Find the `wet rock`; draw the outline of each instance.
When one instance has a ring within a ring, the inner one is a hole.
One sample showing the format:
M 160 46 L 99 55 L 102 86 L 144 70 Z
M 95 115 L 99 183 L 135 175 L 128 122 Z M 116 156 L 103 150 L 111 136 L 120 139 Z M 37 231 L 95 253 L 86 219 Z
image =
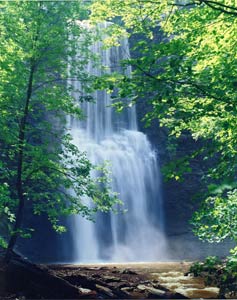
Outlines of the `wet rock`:
M 93 292 L 89 289 L 87 289 L 85 288 L 79 287 L 80 292 L 85 294 L 88 293 Z
M 94 280 L 96 279 L 91 278 L 85 274 L 80 273 L 80 274 L 71 275 L 63 277 L 64 279 L 73 285 L 78 286 L 82 286 L 86 288 L 91 289 L 93 290 L 95 286 L 96 281 Z
M 93 273 L 92 278 L 101 278 L 101 275 L 99 274 L 94 274 Z
M 171 290 L 165 286 L 162 284 L 162 285 L 157 282 L 152 281 L 152 286 L 157 289 L 164 290 L 162 291 L 167 291 L 167 292 Z
M 149 280 L 142 280 L 144 281 L 140 281 L 140 285 L 146 284 L 150 285 L 148 284 L 152 284 L 153 286 L 153 282 L 159 282 L 155 280 L 156 281 L 152 280 L 153 281 Z
M 112 290 L 108 288 L 101 285 L 96 284 L 96 289 L 100 292 L 101 292 L 106 295 L 113 298 L 116 296 L 112 293 Z
M 120 272 L 123 274 L 136 275 L 138 275 L 136 272 L 129 269 L 125 269 Z
M 135 288 L 133 287 L 124 287 L 120 289 L 123 291 L 128 292 L 133 290 Z
M 113 282 L 120 281 L 120 278 L 112 276 L 108 276 L 106 275 L 104 276 L 103 277 L 104 281 L 107 282 Z
M 141 291 L 136 290 L 132 290 L 134 291 L 130 292 L 130 297 L 134 299 L 144 299 L 148 298 L 148 293 L 146 292 L 141 293 Z
M 149 298 L 153 298 L 154 296 L 160 298 L 164 298 L 164 297 L 166 293 L 166 291 L 159 289 L 153 287 L 149 285 L 145 285 L 139 284 L 137 287 L 137 289 L 147 294 Z
M 98 270 L 108 270 L 108 267 L 103 266 L 98 268 L 96 269 Z
M 112 288 L 119 289 L 123 289 L 121 288 L 127 287 L 128 283 L 129 282 L 119 281 L 121 282 L 115 281 L 117 282 L 109 282 L 108 285 Z
M 84 298 L 95 298 L 97 295 L 96 291 L 95 291 L 88 289 L 80 287 L 78 288 L 81 294 L 81 297 Z
M 146 296 L 142 291 L 142 294 L 140 290 L 137 290 L 134 286 L 132 287 L 127 287 L 121 288 L 121 290 L 124 294 L 126 297 L 127 298 L 147 298 L 147 294 Z
M 141 290 L 142 291 L 148 290 L 146 289 L 150 287 L 146 285 L 139 284 L 137 287 L 137 289 Z
M 149 293 L 150 294 L 162 297 L 166 294 L 166 292 L 162 290 L 151 287 L 147 287 L 146 289 Z
M 131 298 L 132 296 L 132 291 L 130 291 L 124 290 L 123 292 L 126 298 Z

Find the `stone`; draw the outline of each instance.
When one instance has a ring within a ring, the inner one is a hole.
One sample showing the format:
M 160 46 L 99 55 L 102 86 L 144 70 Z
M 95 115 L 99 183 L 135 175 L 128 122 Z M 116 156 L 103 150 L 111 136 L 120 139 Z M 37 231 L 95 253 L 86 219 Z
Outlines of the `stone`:
M 149 294 L 156 295 L 156 296 L 160 296 L 160 297 L 165 295 L 166 293 L 166 291 L 159 289 L 146 285 L 139 285 L 138 284 L 137 289 L 142 291 L 145 292 L 149 292 Z
M 140 284 L 137 286 L 137 289 L 144 291 L 145 290 L 149 287 L 148 286 Z
M 88 296 L 92 298 L 95 298 L 97 295 L 96 291 L 95 291 L 85 288 L 80 287 L 78 288 L 81 293 L 81 296 L 88 298 Z
M 103 293 L 110 297 L 114 298 L 115 297 L 111 290 L 111 289 L 108 288 L 101 285 L 96 284 L 96 288 L 98 291 Z
M 147 287 L 147 289 L 146 290 L 151 294 L 159 296 L 163 296 L 167 293 L 165 291 L 151 287 Z
M 114 282 L 109 282 L 108 285 L 112 288 L 121 289 L 122 291 L 122 288 L 127 287 L 128 283 L 129 282 L 120 281 L 122 282 L 116 281 L 112 281 Z
M 108 267 L 104 266 L 97 268 L 97 270 L 108 270 Z
M 80 292 L 83 293 L 88 293 L 92 292 L 92 290 L 84 288 L 79 287 Z
M 110 272 L 113 273 L 119 273 L 119 270 L 115 267 L 112 268 L 114 269 Z
M 123 274 L 136 275 L 138 275 L 136 272 L 129 269 L 125 269 L 120 272 Z
M 148 298 L 148 294 L 147 292 L 143 292 L 136 290 L 132 290 L 134 291 L 130 292 L 130 297 L 134 299 L 146 299 Z
M 116 277 L 112 276 L 108 276 L 107 275 L 103 276 L 104 281 L 107 282 L 113 282 L 120 281 L 120 279 Z
M 121 288 L 121 290 L 126 292 L 127 291 L 132 291 L 133 289 L 133 287 L 125 287 Z

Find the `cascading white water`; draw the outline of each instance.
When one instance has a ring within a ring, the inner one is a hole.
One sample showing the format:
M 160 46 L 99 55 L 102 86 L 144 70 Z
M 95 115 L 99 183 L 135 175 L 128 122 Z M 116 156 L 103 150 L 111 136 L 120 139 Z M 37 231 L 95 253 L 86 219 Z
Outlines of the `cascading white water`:
M 119 114 L 111 107 L 111 96 L 104 91 L 97 91 L 92 95 L 96 103 L 85 103 L 81 105 L 87 117 L 86 121 L 70 120 L 70 128 L 74 142 L 81 150 L 86 151 L 89 159 L 96 164 L 100 164 L 106 160 L 111 162 L 112 176 L 112 189 L 119 193 L 119 197 L 124 203 L 124 208 L 128 211 L 123 214 L 112 214 L 98 213 L 95 224 L 77 215 L 73 221 L 73 246 L 72 261 L 85 263 L 94 262 L 152 261 L 164 258 L 165 243 L 162 232 L 163 227 L 162 204 L 160 189 L 160 179 L 156 153 L 152 148 L 146 136 L 137 130 L 136 111 L 134 106 Z M 106 68 L 106 72 L 123 71 L 119 66 L 121 60 L 128 58 L 129 54 L 129 42 L 125 39 L 121 41 L 121 46 L 104 50 L 100 41 L 91 46 L 94 53 L 100 54 L 102 65 Z M 91 62 L 87 66 L 89 74 L 101 75 L 101 68 L 95 68 Z M 80 82 L 74 83 L 75 90 L 81 90 Z M 129 76 L 131 71 L 128 67 L 125 71 Z M 103 27 L 108 25 L 102 23 Z M 75 99 L 79 96 L 75 94 Z

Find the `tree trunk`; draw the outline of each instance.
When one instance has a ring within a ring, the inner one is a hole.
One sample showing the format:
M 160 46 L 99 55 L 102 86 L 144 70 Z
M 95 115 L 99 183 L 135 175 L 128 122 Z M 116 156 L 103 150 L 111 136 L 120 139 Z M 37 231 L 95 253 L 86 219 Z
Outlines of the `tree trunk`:
M 16 188 L 18 200 L 19 201 L 17 210 L 16 214 L 16 218 L 13 230 L 13 232 L 9 241 L 5 257 L 5 262 L 9 262 L 14 247 L 16 243 L 17 239 L 19 235 L 19 231 L 21 228 L 23 216 L 24 207 L 25 203 L 24 195 L 22 178 L 23 164 L 24 153 L 25 133 L 26 126 L 29 110 L 30 101 L 32 94 L 33 78 L 35 69 L 35 65 L 32 61 L 27 88 L 27 92 L 24 110 L 23 116 L 22 116 L 19 127 L 18 142 L 17 165 L 17 177 Z
M 16 218 L 12 234 L 7 247 L 5 258 L 5 262 L 9 262 L 15 245 L 21 229 L 25 202 L 22 177 L 23 170 L 25 139 L 26 126 L 29 113 L 29 108 L 33 90 L 33 81 L 35 72 L 37 65 L 37 55 L 31 57 L 30 62 L 30 68 L 29 77 L 27 85 L 25 104 L 23 114 L 19 126 L 18 138 L 17 161 L 17 170 L 16 187 L 17 197 L 19 202 L 16 214 Z M 40 29 L 40 25 L 41 27 L 40 21 L 38 21 L 35 35 L 32 41 L 32 48 L 37 54 L 37 43 L 39 39 Z M 42 5 L 42 1 L 38 1 L 38 8 L 41 9 Z

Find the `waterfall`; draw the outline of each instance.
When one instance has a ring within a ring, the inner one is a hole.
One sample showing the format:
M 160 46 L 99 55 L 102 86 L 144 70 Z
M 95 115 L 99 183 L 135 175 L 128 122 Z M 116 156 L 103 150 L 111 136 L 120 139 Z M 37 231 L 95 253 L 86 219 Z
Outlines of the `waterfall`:
M 70 120 L 69 125 L 73 140 L 80 150 L 85 151 L 92 163 L 97 164 L 107 161 L 111 162 L 112 180 L 112 190 L 119 193 L 119 197 L 124 203 L 124 209 L 128 211 L 120 214 L 108 213 L 98 213 L 94 223 L 76 215 L 70 225 L 73 237 L 72 261 L 75 263 L 137 261 L 151 261 L 164 259 L 165 241 L 163 237 L 163 226 L 162 203 L 159 168 L 157 162 L 157 155 L 144 133 L 138 131 L 136 116 L 136 110 L 134 106 L 126 109 L 121 113 L 117 113 L 111 105 L 111 95 L 103 91 L 96 91 L 92 95 L 96 102 L 92 103 L 87 102 L 80 104 L 87 118 L 84 122 L 74 119 Z M 129 57 L 129 47 L 127 39 L 123 39 L 120 46 L 104 50 L 101 42 L 96 42 L 92 47 L 93 53 L 100 55 L 102 64 L 107 73 L 115 71 L 125 72 L 129 77 L 131 73 L 130 67 L 123 71 L 120 65 L 120 61 Z M 94 67 L 91 61 L 87 67 L 88 73 L 101 76 L 102 69 Z M 81 89 L 81 82 L 74 82 L 75 91 Z M 74 92 L 75 99 L 79 97 L 78 92 Z M 108 26 L 102 23 L 101 27 Z

